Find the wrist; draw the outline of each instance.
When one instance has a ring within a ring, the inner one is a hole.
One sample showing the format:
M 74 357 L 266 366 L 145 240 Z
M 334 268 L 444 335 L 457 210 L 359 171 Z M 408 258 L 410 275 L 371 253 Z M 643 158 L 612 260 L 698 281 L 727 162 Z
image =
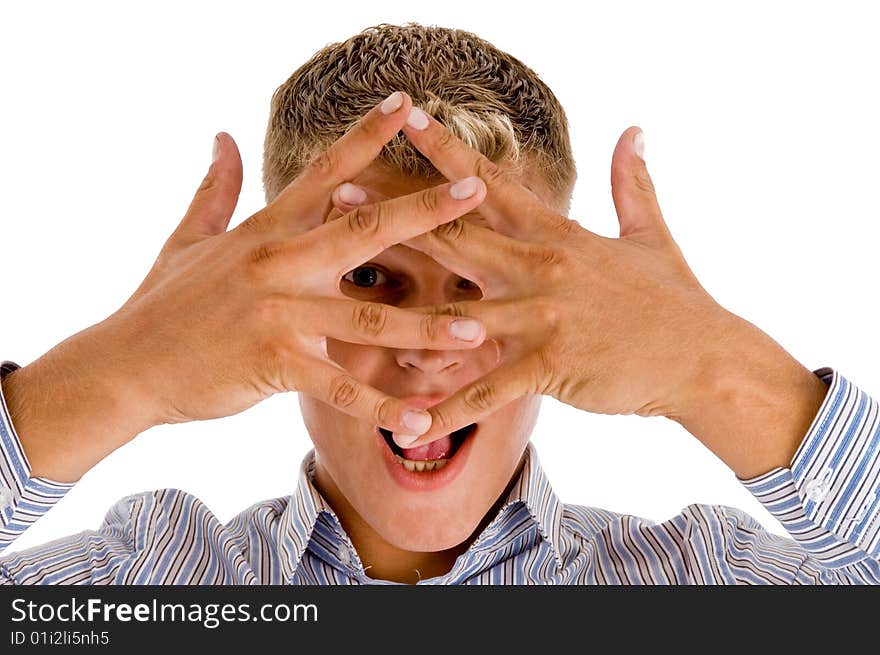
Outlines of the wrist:
M 678 422 L 728 465 L 740 479 L 748 479 L 778 467 L 788 467 L 828 392 L 825 383 L 796 360 L 774 340 L 748 321 L 729 313 L 712 344 L 699 360 L 700 364 L 669 417 Z
M 116 367 L 108 354 L 109 344 L 102 342 L 102 324 L 97 324 L 67 339 L 30 364 L 7 375 L 2 382 L 2 389 L 12 423 L 31 468 L 30 475 L 60 482 L 74 482 L 110 453 L 153 425 L 147 407 L 134 387 Z

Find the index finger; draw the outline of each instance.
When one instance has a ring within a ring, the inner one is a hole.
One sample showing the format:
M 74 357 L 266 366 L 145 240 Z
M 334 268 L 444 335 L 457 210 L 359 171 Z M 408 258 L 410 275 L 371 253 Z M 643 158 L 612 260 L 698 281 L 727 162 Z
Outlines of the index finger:
M 365 262 L 393 245 L 403 242 L 455 219 L 473 209 L 484 200 L 486 189 L 484 182 L 479 177 L 469 177 L 454 183 L 446 183 L 374 204 L 359 206 L 339 219 L 322 225 L 300 236 L 298 240 L 301 251 L 307 253 L 316 266 L 327 266 L 330 262 L 342 267 L 336 279 L 355 266 Z
M 494 229 L 507 235 L 519 238 L 528 238 L 539 228 L 544 228 L 550 218 L 550 212 L 533 193 L 513 178 L 510 173 L 456 136 L 446 127 L 421 109 L 413 107 L 403 130 L 407 137 L 420 152 L 425 155 L 444 177 L 453 180 L 469 176 L 477 176 L 483 179 L 488 189 L 486 199 L 480 211 Z
M 405 122 L 412 105 L 412 100 L 406 93 L 397 91 L 375 106 L 338 139 L 312 159 L 306 167 L 270 204 L 266 209 L 282 220 L 291 213 L 305 218 L 297 223 L 308 229 L 321 224 L 329 197 L 333 190 L 342 183 L 354 178 L 373 162 L 388 142 L 397 135 Z
M 495 369 L 483 377 L 462 388 L 450 397 L 425 410 L 431 415 L 431 422 L 428 430 L 420 435 L 410 435 L 405 432 L 393 432 L 393 440 L 402 448 L 413 448 L 425 445 L 494 413 L 521 396 L 532 394 L 539 395 L 544 393 L 547 385 L 546 375 L 543 371 L 542 356 L 539 352 L 534 352 L 515 361 Z

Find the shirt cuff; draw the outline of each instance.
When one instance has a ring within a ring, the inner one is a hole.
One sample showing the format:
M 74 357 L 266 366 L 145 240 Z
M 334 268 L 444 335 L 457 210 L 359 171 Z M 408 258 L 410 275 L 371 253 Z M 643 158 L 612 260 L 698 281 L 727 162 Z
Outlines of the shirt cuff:
M 830 387 L 806 435 L 787 468 L 776 468 L 760 476 L 740 481 L 784 526 L 806 551 L 829 568 L 840 568 L 867 558 L 880 558 L 880 430 L 880 407 L 877 402 L 832 368 L 825 367 L 812 371 Z
M 0 549 L 6 546 L 47 511 L 73 487 L 76 483 L 64 483 L 42 478 L 30 478 L 31 468 L 12 423 L 2 390 L 2 378 L 21 367 L 14 362 L 4 360 L 0 366 Z

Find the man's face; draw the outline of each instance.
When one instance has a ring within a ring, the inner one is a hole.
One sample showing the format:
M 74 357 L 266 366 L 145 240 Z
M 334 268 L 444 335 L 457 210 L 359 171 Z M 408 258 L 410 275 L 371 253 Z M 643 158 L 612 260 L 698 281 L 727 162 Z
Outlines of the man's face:
M 316 451 L 316 482 L 346 524 L 345 512 L 358 514 L 358 529 L 369 529 L 393 547 L 410 551 L 435 551 L 453 548 L 468 539 L 507 486 L 520 461 L 540 408 L 540 396 L 524 396 L 473 425 L 423 448 L 403 451 L 374 424 L 351 416 L 300 393 L 301 410 Z M 421 408 L 432 406 L 497 367 L 505 346 L 501 340 L 488 338 L 479 347 L 467 350 L 425 350 L 399 349 L 353 344 L 327 338 L 327 354 L 358 379 Z M 395 245 L 344 276 L 339 288 L 352 299 L 384 303 L 403 308 L 480 300 L 481 289 L 422 253 L 402 245 Z M 351 182 L 388 198 L 416 192 L 438 182 L 407 177 L 373 165 Z M 488 226 L 477 210 L 463 219 Z M 528 185 L 552 207 L 537 184 Z

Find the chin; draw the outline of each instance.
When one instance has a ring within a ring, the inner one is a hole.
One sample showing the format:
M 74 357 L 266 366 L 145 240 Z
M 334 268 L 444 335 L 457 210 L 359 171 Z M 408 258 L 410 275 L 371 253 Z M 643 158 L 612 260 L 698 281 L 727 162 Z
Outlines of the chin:
M 387 430 L 336 414 L 328 408 L 322 413 L 309 410 L 323 406 L 304 406 L 304 416 L 322 468 L 326 474 L 324 493 L 329 492 L 336 511 L 347 513 L 350 523 L 362 522 L 388 545 L 408 552 L 436 552 L 459 548 L 472 540 L 504 493 L 520 461 L 535 421 L 540 398 L 523 400 L 507 408 L 505 412 L 487 417 L 452 433 L 423 451 L 406 452 L 397 447 Z M 426 466 L 413 468 L 413 463 Z

